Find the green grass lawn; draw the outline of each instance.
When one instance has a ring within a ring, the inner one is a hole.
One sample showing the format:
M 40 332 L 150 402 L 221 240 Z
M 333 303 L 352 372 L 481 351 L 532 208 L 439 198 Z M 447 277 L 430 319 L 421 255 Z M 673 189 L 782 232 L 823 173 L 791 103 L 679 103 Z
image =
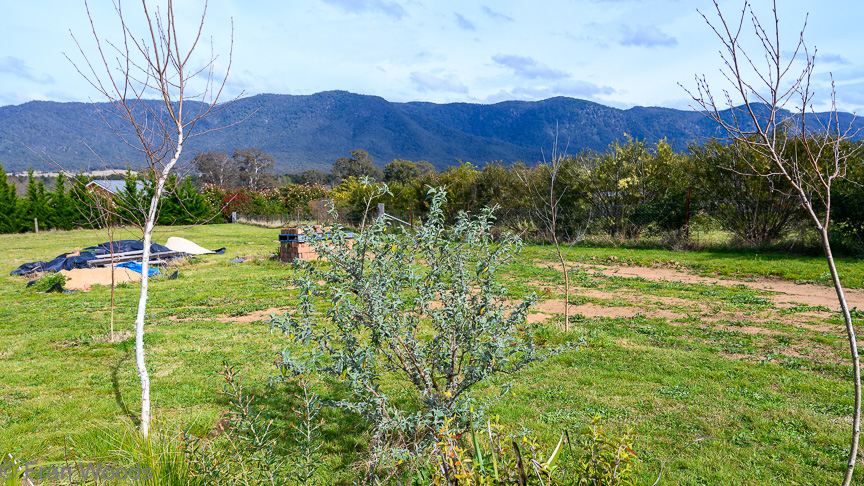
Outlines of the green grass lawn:
M 478 388 L 478 398 L 496 395 L 511 381 L 512 391 L 489 410 L 514 432 L 528 428 L 552 446 L 563 428 L 575 431 L 600 414 L 614 433 L 633 428 L 641 483 L 652 484 L 662 461 L 667 462 L 662 484 L 835 484 L 842 476 L 851 420 L 852 390 L 844 334 L 815 328 L 821 321 L 840 329 L 837 316 L 807 317 L 806 308 L 777 309 L 764 293 L 744 287 L 649 281 L 575 270 L 572 302 L 612 309 L 639 308 L 627 317 L 574 316 L 571 333 L 559 332 L 560 316 L 553 316 L 538 336 L 549 343 L 585 340 L 582 346 L 513 376 L 495 380 Z M 57 460 L 71 453 L 86 460 L 107 452 L 102 439 L 129 429 L 141 404 L 132 338 L 112 343 L 104 338 L 110 322 L 109 289 L 101 287 L 70 294 L 38 294 L 25 289 L 26 279 L 7 275 L 16 266 L 107 240 L 104 231 L 75 231 L 0 236 L 0 425 L 0 449 L 28 459 Z M 268 309 L 290 308 L 295 301 L 288 266 L 267 259 L 277 249 L 276 231 L 241 225 L 212 225 L 158 234 L 156 242 L 180 235 L 208 248 L 229 247 L 225 255 L 206 255 L 179 266 L 179 279 L 152 281 L 145 338 L 155 414 L 162 428 L 173 430 L 189 427 L 198 434 L 206 433 L 226 408 L 220 375 L 223 360 L 241 369 L 248 387 L 279 417 L 288 418 L 291 401 L 284 387 L 268 387 L 276 355 L 288 342 L 262 322 Z M 822 281 L 827 267 L 820 258 L 728 253 L 685 253 L 656 250 L 575 247 L 569 255 L 572 261 L 608 262 L 608 256 L 637 265 L 675 261 L 699 273 L 744 278 L 766 275 L 801 281 Z M 368 439 L 361 421 L 347 413 L 327 410 L 322 483 L 351 484 Z M 536 261 L 555 263 L 551 247 L 529 246 L 506 271 L 505 280 L 514 299 L 536 292 L 543 299 L 562 298 L 561 272 L 537 265 Z M 131 331 L 138 297 L 137 283 L 116 288 L 115 329 Z M 840 260 L 841 274 L 851 287 L 864 286 L 864 266 L 860 261 Z M 253 258 L 241 264 L 228 262 L 237 255 Z M 677 454 L 695 439 L 705 439 Z M 814 326 L 798 325 L 809 319 Z

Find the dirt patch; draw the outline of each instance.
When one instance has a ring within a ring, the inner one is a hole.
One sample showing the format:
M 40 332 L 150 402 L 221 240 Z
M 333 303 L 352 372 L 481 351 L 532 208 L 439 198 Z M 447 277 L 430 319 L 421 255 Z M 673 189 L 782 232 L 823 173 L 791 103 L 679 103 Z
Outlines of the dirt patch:
M 536 312 L 538 313 L 532 313 L 527 316 L 527 322 L 530 324 L 534 324 L 543 322 L 551 318 L 553 316 L 550 314 Z
M 646 316 L 666 319 L 672 325 L 683 326 L 688 324 L 681 322 L 675 322 L 688 317 L 697 317 L 702 322 L 718 324 L 719 328 L 754 335 L 758 334 L 769 335 L 782 334 L 782 331 L 771 330 L 758 326 L 737 326 L 727 321 L 740 321 L 754 324 L 767 323 L 773 321 L 818 332 L 837 333 L 843 331 L 842 327 L 823 323 L 832 314 L 819 311 L 798 312 L 790 314 L 780 314 L 773 310 L 743 312 L 715 311 L 703 302 L 669 296 L 643 295 L 616 289 L 607 291 L 590 288 L 577 288 L 571 290 L 571 296 L 608 301 L 619 301 L 631 304 L 627 306 L 604 305 L 600 303 L 588 303 L 570 306 L 571 314 L 582 314 L 589 318 L 598 317 L 632 317 L 639 313 Z M 533 323 L 545 321 L 555 315 L 563 315 L 564 304 L 562 299 L 548 299 L 539 303 L 534 309 L 539 312 L 529 315 L 529 322 Z M 774 290 L 765 290 L 767 298 L 781 298 L 785 300 L 790 297 L 785 294 L 773 294 Z M 798 305 L 780 301 L 778 307 L 783 309 Z M 797 291 L 803 292 L 814 286 L 794 285 Z M 677 272 L 687 277 L 693 277 L 714 284 L 713 280 Z M 726 285 L 736 285 L 738 281 L 725 281 Z M 819 289 L 833 293 L 833 289 Z
M 93 342 L 121 342 L 126 340 L 134 336 L 134 330 L 127 329 L 125 330 L 114 331 L 112 335 L 109 331 L 101 334 L 95 335 L 92 338 Z
M 805 322 L 798 322 L 794 325 L 815 331 L 833 334 L 837 334 L 845 332 L 845 325 L 835 325 L 834 327 L 824 324 L 814 324 L 810 322 Z
M 564 301 L 560 299 L 552 299 L 543 301 L 536 305 L 536 309 L 540 312 L 550 314 L 548 313 L 563 314 L 564 312 Z
M 250 323 L 264 320 L 270 318 L 271 314 L 281 315 L 287 313 L 287 308 L 282 308 L 274 307 L 265 310 L 252 312 L 242 316 L 217 316 L 216 319 L 221 322 L 246 323 Z
M 776 348 L 775 351 L 780 354 L 787 357 L 802 358 L 808 358 L 809 356 L 801 352 L 802 351 L 793 347 L 782 347 L 780 348 Z
M 111 274 L 111 267 L 106 267 L 102 268 L 96 268 L 65 270 L 61 270 L 60 273 L 68 278 L 64 284 L 64 288 L 74 290 L 89 291 L 93 285 L 97 285 L 110 286 L 112 281 Z M 137 282 L 141 280 L 141 274 L 124 268 L 114 268 L 114 284 L 133 282 Z
M 596 317 L 608 317 L 612 318 L 619 317 L 632 317 L 643 311 L 636 307 L 616 307 L 604 306 L 592 303 L 577 305 L 570 305 L 570 315 L 581 314 L 589 318 Z M 561 299 L 550 299 L 539 303 L 536 308 L 538 312 L 537 314 L 548 316 L 555 314 L 563 315 L 565 302 Z M 538 322 L 535 317 L 533 322 Z
M 599 271 L 620 277 L 637 277 L 649 280 L 662 280 L 677 281 L 685 283 L 712 284 L 727 286 L 743 285 L 753 289 L 768 293 L 774 302 L 784 302 L 791 301 L 800 304 L 806 304 L 812 306 L 824 306 L 832 309 L 838 306 L 837 297 L 833 287 L 810 284 L 797 284 L 785 280 L 764 277 L 751 282 L 738 280 L 728 280 L 699 276 L 685 271 L 672 268 L 629 266 L 603 266 L 576 263 L 572 265 L 588 270 L 590 274 Z M 846 296 L 850 308 L 855 307 L 864 308 L 864 289 L 847 289 Z
M 604 299 L 608 299 L 613 292 L 610 292 L 599 290 L 592 288 L 576 287 L 572 287 L 570 292 L 571 298 L 576 297 L 593 298 Z M 562 294 L 563 292 L 563 286 L 562 288 Z
M 727 331 L 738 332 L 744 334 L 753 336 L 762 335 L 768 336 L 777 335 L 783 335 L 787 334 L 781 331 L 754 326 L 737 326 L 721 325 L 716 328 Z

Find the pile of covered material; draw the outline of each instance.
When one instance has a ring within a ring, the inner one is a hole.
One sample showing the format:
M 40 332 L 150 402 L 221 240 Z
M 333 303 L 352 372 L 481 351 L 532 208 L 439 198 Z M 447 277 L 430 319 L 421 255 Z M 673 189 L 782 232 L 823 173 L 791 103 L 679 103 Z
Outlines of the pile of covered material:
M 26 275 L 38 272 L 43 273 L 65 270 L 82 269 L 109 266 L 117 263 L 142 260 L 143 252 L 143 242 L 136 240 L 119 240 L 104 243 L 67 254 L 62 254 L 49 261 L 38 261 L 24 264 L 12 271 L 10 275 Z M 164 264 L 166 260 L 187 256 L 187 253 L 176 251 L 161 245 L 154 243 L 150 245 L 151 259 L 151 265 Z

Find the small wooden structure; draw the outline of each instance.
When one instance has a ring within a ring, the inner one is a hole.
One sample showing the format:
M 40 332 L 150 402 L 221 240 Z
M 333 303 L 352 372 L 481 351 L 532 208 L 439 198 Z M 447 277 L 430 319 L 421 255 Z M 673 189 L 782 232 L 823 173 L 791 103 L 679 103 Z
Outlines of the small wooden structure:
M 294 227 L 282 229 L 279 236 L 280 248 L 279 256 L 281 261 L 288 263 L 298 260 L 311 261 L 316 260 L 320 257 L 309 242 L 313 239 L 324 240 L 329 239 L 329 233 L 324 233 L 322 225 L 316 225 L 312 227 L 316 234 L 305 234 L 303 229 L 298 227 Z M 346 233 L 345 238 L 353 238 L 353 233 Z M 350 249 L 352 241 L 349 239 L 347 242 Z

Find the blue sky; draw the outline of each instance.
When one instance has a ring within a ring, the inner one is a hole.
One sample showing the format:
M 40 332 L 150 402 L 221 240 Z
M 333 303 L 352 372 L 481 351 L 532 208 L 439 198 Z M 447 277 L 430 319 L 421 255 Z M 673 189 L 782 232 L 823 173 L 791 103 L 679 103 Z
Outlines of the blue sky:
M 337 89 L 379 96 L 391 101 L 471 102 L 488 103 L 511 99 L 534 100 L 565 95 L 623 108 L 639 105 L 686 108 L 693 103 L 678 83 L 695 88 L 694 76 L 704 74 L 718 91 L 727 86 L 719 73 L 721 45 L 697 12 L 697 8 L 714 18 L 711 0 L 536 0 L 531 2 L 503 0 L 210 0 L 205 30 L 213 39 L 214 52 L 223 53 L 218 66 L 224 68 L 233 17 L 234 51 L 227 96 L 267 93 L 304 94 Z M 44 0 L 24 2 L 4 0 L 0 26 L 0 106 L 36 100 L 75 101 L 101 101 L 63 54 L 82 60 L 69 32 L 74 33 L 90 55 L 92 36 L 82 0 Z M 808 11 L 807 42 L 818 49 L 817 73 L 813 79 L 818 110 L 826 107 L 831 72 L 836 83 L 838 106 L 845 111 L 864 112 L 864 28 L 864 2 L 778 0 L 785 47 L 791 49 Z M 91 0 L 90 7 L 100 32 L 111 34 L 118 30 L 110 0 Z M 201 6 L 197 0 L 175 0 L 187 29 L 193 28 Z M 139 2 L 126 0 L 123 5 L 133 24 L 138 21 Z M 731 17 L 739 14 L 742 2 L 721 0 L 721 6 Z M 756 0 L 761 9 L 768 1 Z

